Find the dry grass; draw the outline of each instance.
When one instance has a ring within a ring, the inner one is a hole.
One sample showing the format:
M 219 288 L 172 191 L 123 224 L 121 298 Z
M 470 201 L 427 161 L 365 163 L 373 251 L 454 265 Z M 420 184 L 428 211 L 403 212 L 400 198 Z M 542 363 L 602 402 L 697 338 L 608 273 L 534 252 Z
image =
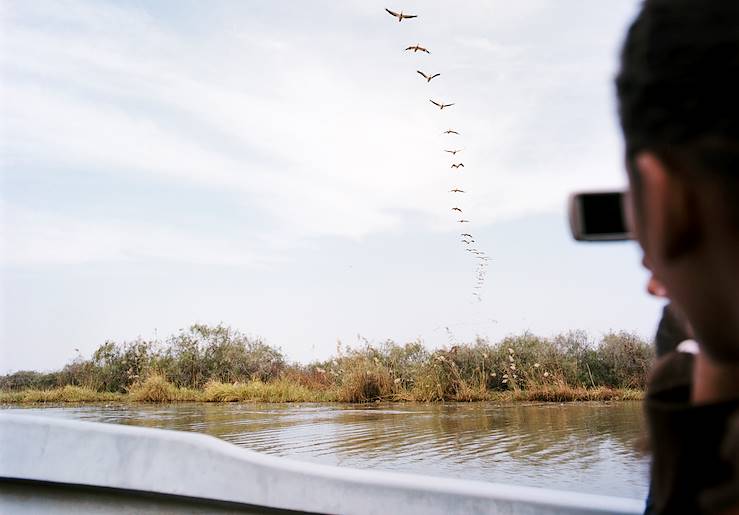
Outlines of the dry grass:
M 454 363 L 440 354 L 433 365 L 426 369 L 414 386 L 408 389 L 395 380 L 387 369 L 371 361 L 357 360 L 343 373 L 341 384 L 329 388 L 320 383 L 311 388 L 291 378 L 285 377 L 265 382 L 256 379 L 248 382 L 225 383 L 217 381 L 209 381 L 203 389 L 178 388 L 160 374 L 153 374 L 143 381 L 133 385 L 127 394 L 104 392 L 77 386 L 68 386 L 45 390 L 31 389 L 16 391 L 0 391 L 0 404 L 112 402 L 255 402 L 274 403 L 297 402 L 337 402 L 358 403 L 382 401 L 434 402 L 445 401 L 471 402 L 476 401 L 513 402 L 556 402 L 642 400 L 644 393 L 640 390 L 628 389 L 572 387 L 566 384 L 562 378 L 549 376 L 548 380 L 530 384 L 524 389 L 514 384 L 508 389 L 488 389 L 483 383 L 471 384 L 463 379 Z
M 0 402 L 5 403 L 72 403 L 121 401 L 124 395 L 108 392 L 99 392 L 89 388 L 67 385 L 67 386 L 45 390 L 28 390 L 0 392 Z
M 394 394 L 394 382 L 388 370 L 381 366 L 362 360 L 358 360 L 352 363 L 351 367 L 343 376 L 337 391 L 337 400 L 342 402 L 357 403 L 371 402 L 392 399 Z
M 141 383 L 136 383 L 129 389 L 129 397 L 132 401 L 155 402 L 169 402 L 175 400 L 177 396 L 177 388 L 166 380 L 162 375 L 157 374 L 153 374 Z
M 99 392 L 86 388 L 71 386 L 47 390 L 0 391 L 0 404 L 74 403 L 109 402 L 259 402 L 270 403 L 293 402 L 366 402 L 376 401 L 415 402 L 430 402 L 447 401 L 466 402 L 489 401 L 505 403 L 510 402 L 567 402 L 590 401 L 638 401 L 643 399 L 644 392 L 640 390 L 601 388 L 572 388 L 565 386 L 544 386 L 527 389 L 500 391 L 483 391 L 465 386 L 455 397 L 441 399 L 434 396 L 430 398 L 422 391 L 399 390 L 387 396 L 375 397 L 354 397 L 355 401 L 346 399 L 347 393 L 335 390 L 312 390 L 290 381 L 278 381 L 266 383 L 258 381 L 231 384 L 214 382 L 208 383 L 204 390 L 178 388 L 170 384 L 164 385 L 157 380 L 143 383 L 127 394 Z
M 438 351 L 431 356 L 430 362 L 422 370 L 419 377 L 410 393 L 413 400 L 425 402 L 442 401 L 477 401 L 490 400 L 492 392 L 487 389 L 483 383 L 476 384 L 463 378 L 458 366 L 453 359 L 450 352 Z
M 516 401 L 563 402 L 586 401 L 608 401 L 631 400 L 642 400 L 644 395 L 643 391 L 626 389 L 614 389 L 605 387 L 591 388 L 573 388 L 565 386 L 544 386 L 523 390 L 519 390 L 512 392 L 511 400 Z
M 231 402 L 244 401 L 273 403 L 286 402 L 323 402 L 336 400 L 327 391 L 310 389 L 293 381 L 285 379 L 281 379 L 270 382 L 255 380 L 245 383 L 223 383 L 216 381 L 212 381 L 205 385 L 203 400 L 210 402 Z

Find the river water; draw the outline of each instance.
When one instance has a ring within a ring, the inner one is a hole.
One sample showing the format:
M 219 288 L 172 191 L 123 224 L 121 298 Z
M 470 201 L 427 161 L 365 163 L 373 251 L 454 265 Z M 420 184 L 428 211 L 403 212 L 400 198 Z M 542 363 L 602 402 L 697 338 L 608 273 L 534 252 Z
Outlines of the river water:
M 646 496 L 649 458 L 637 451 L 645 430 L 640 402 L 503 405 L 484 403 L 347 405 L 331 404 L 248 404 L 182 403 L 162 405 L 100 405 L 6 408 L 13 412 L 122 424 L 201 432 L 256 451 L 308 461 L 359 468 L 382 469 L 620 496 L 642 499 Z

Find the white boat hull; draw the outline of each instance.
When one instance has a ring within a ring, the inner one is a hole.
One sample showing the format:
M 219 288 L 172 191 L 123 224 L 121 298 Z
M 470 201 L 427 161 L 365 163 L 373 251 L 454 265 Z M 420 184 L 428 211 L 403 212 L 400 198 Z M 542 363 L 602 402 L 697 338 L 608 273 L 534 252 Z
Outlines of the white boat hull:
M 210 436 L 194 433 L 0 413 L 0 513 L 112 513 L 213 512 L 268 513 L 285 511 L 366 515 L 411 514 L 480 514 L 487 513 L 516 514 L 643 514 L 644 502 L 636 500 L 518 486 L 381 471 L 359 470 L 301 462 L 262 454 L 244 449 Z

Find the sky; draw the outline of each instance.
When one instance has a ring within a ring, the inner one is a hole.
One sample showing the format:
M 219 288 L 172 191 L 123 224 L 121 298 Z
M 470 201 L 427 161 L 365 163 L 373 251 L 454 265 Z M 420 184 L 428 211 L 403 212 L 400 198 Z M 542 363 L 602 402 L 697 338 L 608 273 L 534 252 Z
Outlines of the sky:
M 429 349 L 486 336 L 493 340 L 526 330 L 547 336 L 571 329 L 586 329 L 595 338 L 610 330 L 629 330 L 651 339 L 662 304 L 644 293 L 646 278 L 635 243 L 577 244 L 570 238 L 564 208 L 570 191 L 626 187 L 612 82 L 623 35 L 638 6 L 638 1 L 547 0 L 458 2 L 409 0 L 397 5 L 365 0 L 319 1 L 68 1 L 3 2 L 0 12 L 0 371 L 57 369 L 80 353 L 86 356 L 107 340 L 164 337 L 194 323 L 225 324 L 281 348 L 290 360 L 305 362 L 330 356 L 338 344 L 422 339 Z M 473 233 L 479 248 L 492 258 L 479 300 L 472 295 L 477 263 L 463 248 L 459 232 Z M 419 15 L 399 24 L 385 8 Z M 415 43 L 429 48 L 430 54 L 403 51 Z M 415 70 L 442 74 L 428 84 Z M 460 224 L 451 207 L 460 207 L 469 224 Z M 455 104 L 440 111 L 428 99 Z M 462 172 L 450 170 L 450 162 L 464 162 Z M 442 150 L 463 148 L 453 159 Z

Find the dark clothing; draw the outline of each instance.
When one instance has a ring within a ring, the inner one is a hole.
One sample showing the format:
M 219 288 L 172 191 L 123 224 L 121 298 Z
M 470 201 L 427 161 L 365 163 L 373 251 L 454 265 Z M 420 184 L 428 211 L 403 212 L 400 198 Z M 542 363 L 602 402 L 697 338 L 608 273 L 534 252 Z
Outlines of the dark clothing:
M 653 456 L 651 479 L 651 500 L 655 514 L 697 513 L 718 514 L 739 504 L 739 398 L 731 401 L 697 406 L 690 404 L 693 355 L 674 351 L 658 361 L 649 382 L 645 404 L 648 422 L 651 449 Z
M 683 341 L 691 338 L 686 329 L 687 322 L 681 319 L 671 304 L 666 304 L 663 309 L 662 316 L 658 325 L 654 341 L 656 350 L 657 357 L 661 357 L 675 350 L 678 345 Z

